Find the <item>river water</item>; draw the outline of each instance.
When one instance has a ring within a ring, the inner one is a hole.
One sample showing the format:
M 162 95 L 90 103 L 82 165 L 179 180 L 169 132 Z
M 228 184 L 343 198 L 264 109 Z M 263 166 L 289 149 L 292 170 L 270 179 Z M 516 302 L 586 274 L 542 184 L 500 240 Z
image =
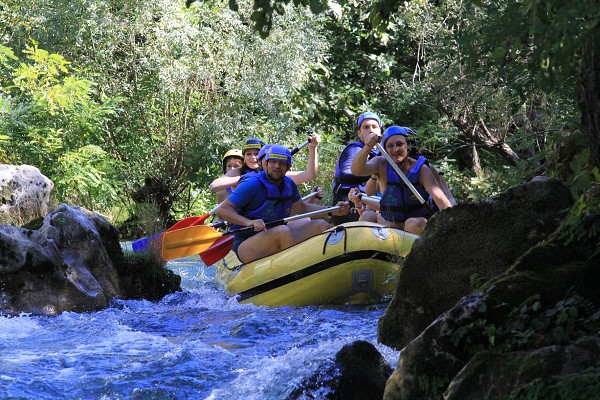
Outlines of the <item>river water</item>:
M 166 266 L 182 277 L 183 292 L 170 295 L 157 303 L 145 301 L 114 301 L 110 308 L 98 312 L 82 314 L 68 312 L 56 317 L 38 317 L 25 315 L 11 318 L 0 315 L 0 399 L 264 399 L 283 399 L 306 378 L 331 365 L 336 353 L 345 345 L 357 340 L 372 342 L 394 368 L 400 353 L 377 343 L 377 321 L 385 310 L 385 305 L 362 307 L 290 307 L 272 308 L 238 304 L 236 300 L 225 295 L 216 281 L 214 267 L 206 268 L 198 257 L 170 261 Z M 309 398 L 322 398 L 327 390 L 322 391 Z

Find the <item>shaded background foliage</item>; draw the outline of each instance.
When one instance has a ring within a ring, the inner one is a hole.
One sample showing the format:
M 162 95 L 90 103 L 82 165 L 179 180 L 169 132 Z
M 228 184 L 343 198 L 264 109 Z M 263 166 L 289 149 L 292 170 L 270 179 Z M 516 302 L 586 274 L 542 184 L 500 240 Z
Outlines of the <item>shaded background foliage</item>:
M 205 212 L 214 205 L 214 197 L 206 191 L 209 182 L 220 173 L 220 156 L 252 135 L 291 146 L 301 143 L 309 132 L 318 131 L 323 137 L 319 183 L 329 189 L 337 156 L 345 143 L 354 138 L 355 116 L 366 109 L 378 112 L 386 124 L 407 125 L 417 129 L 421 151 L 444 171 L 458 202 L 495 194 L 507 187 L 542 173 L 568 181 L 576 195 L 599 177 L 592 161 L 597 153 L 597 133 L 581 123 L 581 67 L 594 62 L 593 51 L 583 52 L 583 48 L 597 49 L 598 5 L 590 0 L 565 2 L 528 0 L 470 1 L 259 0 L 253 2 L 110 0 L 59 0 L 9 1 L 0 1 L 0 114 L 0 162 L 34 164 L 56 183 L 55 200 L 80 204 L 103 213 L 116 222 L 146 220 L 146 234 L 163 229 L 170 220 Z M 305 157 L 295 157 L 296 168 L 304 169 Z

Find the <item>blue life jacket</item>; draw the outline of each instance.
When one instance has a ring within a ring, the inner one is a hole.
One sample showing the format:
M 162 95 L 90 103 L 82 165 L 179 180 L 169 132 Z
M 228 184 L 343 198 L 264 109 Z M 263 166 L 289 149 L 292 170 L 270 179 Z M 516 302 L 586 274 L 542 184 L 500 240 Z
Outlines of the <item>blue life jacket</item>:
M 263 190 L 266 191 L 267 199 L 260 207 L 253 209 L 246 207 L 242 209 L 238 209 L 239 214 L 253 220 L 257 219 L 261 219 L 265 222 L 273 221 L 286 218 L 290 215 L 292 206 L 292 188 L 293 182 L 290 177 L 285 176 L 283 181 L 284 185 L 281 191 L 277 186 L 269 182 L 264 171 L 254 174 L 246 174 L 241 180 L 256 178 L 261 182 Z M 232 228 L 242 228 L 238 225 L 233 225 Z M 248 232 L 243 234 L 248 237 Z M 250 235 L 257 233 L 253 231 Z
M 382 217 L 391 222 L 403 222 L 412 217 L 421 217 L 430 218 L 430 212 L 426 206 L 420 203 L 419 199 L 413 194 L 411 190 L 401 179 L 391 166 L 388 163 L 387 170 L 387 182 L 386 189 L 381 198 L 380 205 L 380 209 Z M 425 201 L 431 204 L 432 200 L 430 195 L 419 182 L 419 172 L 421 168 L 427 161 L 424 157 L 419 156 L 417 163 L 409 172 L 406 176 Z
M 241 171 L 240 177 L 237 184 L 236 185 L 241 181 L 243 177 L 249 174 L 254 174 L 260 172 L 260 170 L 258 169 L 254 170 L 249 168 L 244 164 L 242 167 L 240 173 Z M 233 189 L 234 190 L 231 186 L 226 189 L 229 194 L 233 193 Z
M 332 186 L 334 195 L 340 189 L 349 190 L 350 188 L 357 187 L 357 184 L 339 183 L 340 172 L 340 160 L 342 155 L 345 150 L 351 147 L 355 146 L 360 148 L 364 148 L 365 144 L 361 141 L 356 141 L 348 144 L 344 149 L 341 154 L 336 163 L 336 167 L 334 177 L 334 181 Z M 374 147 L 369 154 L 368 159 L 370 159 L 378 155 L 379 153 Z M 364 185 L 370 176 L 366 176 L 365 182 L 358 186 L 359 190 L 364 193 L 365 189 Z

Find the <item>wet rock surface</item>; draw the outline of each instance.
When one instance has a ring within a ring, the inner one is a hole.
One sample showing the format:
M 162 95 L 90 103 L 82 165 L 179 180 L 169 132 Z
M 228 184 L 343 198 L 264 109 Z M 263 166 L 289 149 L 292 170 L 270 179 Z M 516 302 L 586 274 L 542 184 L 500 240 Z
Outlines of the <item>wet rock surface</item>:
M 179 290 L 180 277 L 156 264 L 152 270 L 150 265 L 136 266 L 135 262 L 126 259 L 121 249 L 118 230 L 99 215 L 79 207 L 73 207 L 63 204 L 44 217 L 38 229 L 29 229 L 8 225 L 0 225 L 0 311 L 5 314 L 14 315 L 24 312 L 39 315 L 53 315 L 68 311 L 85 312 L 106 308 L 113 298 L 145 298 L 156 300 L 169 293 Z M 140 273 L 140 268 L 148 274 Z

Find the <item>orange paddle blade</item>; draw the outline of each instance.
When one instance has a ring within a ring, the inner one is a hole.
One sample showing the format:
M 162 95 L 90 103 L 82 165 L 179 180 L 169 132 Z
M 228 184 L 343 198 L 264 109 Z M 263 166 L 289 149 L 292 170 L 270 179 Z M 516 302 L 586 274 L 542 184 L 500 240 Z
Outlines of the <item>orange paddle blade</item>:
M 180 229 L 165 232 L 162 239 L 162 258 L 166 261 L 173 259 L 185 257 L 200 253 L 209 248 L 215 241 L 224 235 L 208 225 L 196 225 Z

